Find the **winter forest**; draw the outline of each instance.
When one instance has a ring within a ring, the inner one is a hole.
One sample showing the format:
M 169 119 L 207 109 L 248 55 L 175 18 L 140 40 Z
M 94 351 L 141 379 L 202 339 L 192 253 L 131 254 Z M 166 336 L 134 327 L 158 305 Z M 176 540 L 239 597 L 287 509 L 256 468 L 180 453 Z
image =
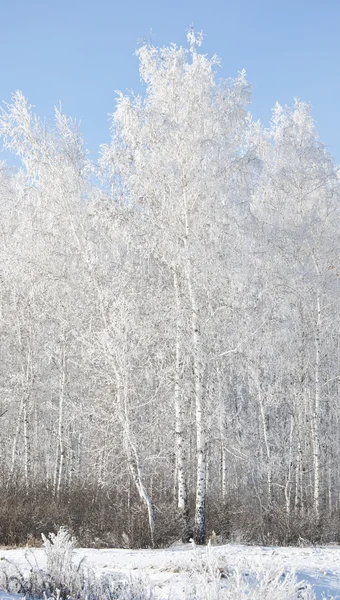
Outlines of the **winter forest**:
M 141 96 L 119 94 L 111 119 L 111 143 L 101 147 L 98 163 L 90 160 L 75 122 L 56 109 L 53 125 L 39 120 L 23 95 L 17 91 L 0 115 L 0 134 L 4 148 L 18 158 L 0 164 L 0 327 L 1 331 L 0 398 L 0 544 L 23 543 L 65 524 L 83 544 L 134 547 L 162 546 L 180 538 L 202 544 L 215 532 L 221 539 L 264 544 L 335 541 L 340 527 L 340 182 L 337 167 L 316 134 L 310 106 L 296 99 L 291 107 L 275 105 L 269 130 L 253 120 L 249 111 L 251 90 L 243 71 L 235 79 L 219 81 L 217 57 L 208 58 L 201 50 L 202 35 L 188 32 L 188 47 L 142 45 L 137 52 L 145 93 Z

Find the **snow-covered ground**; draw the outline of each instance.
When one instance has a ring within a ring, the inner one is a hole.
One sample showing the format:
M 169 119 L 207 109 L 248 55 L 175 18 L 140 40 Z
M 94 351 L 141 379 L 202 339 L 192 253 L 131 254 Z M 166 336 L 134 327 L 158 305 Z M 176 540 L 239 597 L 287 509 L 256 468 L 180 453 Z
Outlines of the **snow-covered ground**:
M 88 549 L 78 549 L 74 551 L 75 563 L 85 556 L 87 564 L 93 566 L 98 573 L 120 573 L 124 576 L 128 575 L 144 577 L 152 583 L 156 598 L 160 600 L 183 600 L 190 596 L 189 591 L 194 586 L 207 585 L 207 578 L 201 579 L 200 569 L 207 559 L 226 573 L 239 569 L 243 572 L 248 569 L 266 570 L 275 567 L 295 572 L 298 579 L 306 581 L 312 584 L 317 600 L 330 597 L 340 600 L 340 546 L 312 548 L 282 547 L 267 547 L 236 545 L 232 544 L 207 548 L 194 548 L 190 545 L 179 545 L 163 550 Z M 22 571 L 29 571 L 30 566 L 26 556 L 27 549 L 0 549 L 0 560 L 7 559 L 19 566 Z M 29 561 L 36 560 L 39 567 L 44 568 L 46 563 L 44 550 L 35 548 L 28 551 Z M 16 597 L 4 592 L 0 596 L 2 600 Z

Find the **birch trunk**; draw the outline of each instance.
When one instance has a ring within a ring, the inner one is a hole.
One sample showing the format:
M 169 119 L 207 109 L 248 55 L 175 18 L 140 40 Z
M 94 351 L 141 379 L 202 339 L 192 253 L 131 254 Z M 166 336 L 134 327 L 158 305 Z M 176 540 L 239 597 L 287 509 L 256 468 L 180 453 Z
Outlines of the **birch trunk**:
M 222 498 L 224 504 L 226 502 L 227 494 L 227 490 L 228 470 L 228 466 L 227 451 L 224 442 L 222 442 L 222 462 L 221 466 L 222 476 L 221 486 L 222 488 Z
M 124 446 L 127 458 L 129 470 L 133 481 L 136 487 L 140 497 L 146 506 L 148 514 L 149 527 L 152 547 L 154 547 L 154 542 L 155 522 L 154 511 L 151 499 L 144 484 L 142 474 L 139 457 L 136 446 L 133 441 L 130 430 L 130 423 L 128 401 L 128 392 L 126 378 L 124 373 L 124 386 L 121 385 L 119 375 L 117 371 L 115 371 L 117 384 L 118 403 L 121 408 L 121 412 L 120 416 L 123 428 L 123 436 Z
M 26 493 L 28 494 L 29 487 L 30 483 L 30 449 L 29 426 L 28 401 L 29 397 L 26 393 L 23 398 L 23 422 L 24 444 L 24 470 Z
M 191 318 L 193 349 L 193 362 L 194 390 L 196 414 L 196 452 L 197 460 L 196 483 L 195 533 L 194 535 L 196 544 L 204 544 L 206 536 L 206 436 L 203 409 L 203 374 L 202 357 L 201 336 L 198 309 L 195 295 L 192 284 L 190 270 L 187 275 L 189 294 L 191 306 Z
M 302 448 L 300 434 L 298 431 L 298 439 L 296 459 L 295 487 L 295 497 L 294 508 L 296 513 L 302 512 L 303 495 L 302 480 Z
M 263 431 L 263 435 L 266 453 L 267 461 L 267 491 L 268 507 L 272 502 L 272 480 L 271 459 L 271 453 L 269 444 L 268 440 L 266 419 L 263 401 L 262 394 L 259 390 L 258 397 Z
M 292 479 L 293 457 L 293 442 L 294 424 L 294 420 L 293 415 L 291 415 L 290 428 L 289 444 L 288 467 L 287 479 L 285 487 L 285 497 L 286 509 L 287 521 L 289 522 L 290 513 L 291 507 L 291 501 Z
M 56 487 L 56 496 L 59 500 L 62 481 L 63 475 L 65 454 L 64 441 L 64 407 L 65 387 L 66 371 L 66 367 L 65 344 L 63 344 L 61 354 L 60 378 L 59 401 L 59 410 L 58 433 L 58 454 L 59 458 L 58 463 Z
M 22 398 L 20 404 L 18 419 L 18 420 L 14 437 L 13 441 L 11 457 L 11 463 L 8 481 L 7 482 L 7 488 L 8 488 L 12 481 L 14 473 L 17 456 L 17 450 L 18 438 L 20 433 L 24 399 Z
M 139 457 L 136 448 L 131 439 L 129 431 L 129 426 L 127 422 L 125 425 L 125 445 L 128 463 L 131 475 L 140 496 L 140 497 L 147 507 L 149 526 L 152 547 L 154 547 L 155 517 L 151 499 L 144 485 L 140 465 Z
M 194 387 L 195 409 L 196 433 L 196 491 L 195 516 L 194 539 L 197 544 L 204 544 L 206 536 L 206 439 L 203 409 L 203 379 L 202 350 L 200 324 L 197 302 L 192 280 L 192 267 L 189 242 L 190 236 L 189 212 L 187 198 L 187 183 L 185 174 L 183 170 L 182 177 L 183 203 L 184 209 L 184 220 L 185 226 L 184 245 L 186 252 L 186 269 L 185 273 L 188 287 L 191 316 L 192 344 L 193 350 L 193 371 Z
M 331 455 L 329 455 L 328 462 L 328 509 L 329 515 L 331 515 L 333 510 L 332 486 L 332 466 Z
M 312 419 L 312 424 L 314 468 L 314 508 L 316 519 L 319 520 L 320 514 L 320 445 L 319 430 L 320 408 L 320 339 L 321 317 L 320 297 L 318 291 L 316 301 L 316 316 L 315 339 L 315 374 L 314 379 L 315 391 L 313 412 Z
M 176 340 L 175 363 L 175 387 L 174 391 L 175 401 L 175 423 L 176 445 L 176 469 L 178 496 L 177 503 L 183 528 L 182 539 L 183 542 L 188 542 L 189 534 L 188 530 L 189 520 L 189 510 L 187 485 L 185 463 L 185 445 L 183 419 L 183 409 L 182 378 L 183 362 L 182 358 L 181 345 L 182 328 L 180 295 L 178 277 L 174 269 L 173 277 L 177 311 L 176 320 Z

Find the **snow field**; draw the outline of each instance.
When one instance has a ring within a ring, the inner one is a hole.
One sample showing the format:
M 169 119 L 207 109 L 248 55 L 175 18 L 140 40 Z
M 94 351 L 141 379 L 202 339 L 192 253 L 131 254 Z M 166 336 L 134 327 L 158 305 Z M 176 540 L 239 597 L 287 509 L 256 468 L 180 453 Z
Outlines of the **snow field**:
M 142 579 L 151 597 L 160 600 L 320 600 L 324 599 L 340 600 L 340 547 L 302 548 L 289 548 L 231 545 L 211 547 L 193 547 L 189 545 L 178 545 L 165 550 L 77 549 L 73 551 L 73 559 L 76 564 L 84 558 L 86 564 L 94 568 L 96 575 L 109 575 L 123 579 Z M 34 561 L 42 569 L 46 569 L 46 555 L 44 549 L 4 549 L 0 551 L 0 561 L 6 560 L 14 563 L 27 575 Z M 16 598 L 17 596 L 2 592 L 1 600 Z

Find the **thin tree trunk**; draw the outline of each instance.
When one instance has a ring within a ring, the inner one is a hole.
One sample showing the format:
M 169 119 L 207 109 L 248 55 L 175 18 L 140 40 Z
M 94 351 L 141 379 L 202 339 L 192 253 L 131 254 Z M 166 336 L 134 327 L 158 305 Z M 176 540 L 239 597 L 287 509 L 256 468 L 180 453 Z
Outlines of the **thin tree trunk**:
M 206 536 L 206 435 L 203 410 L 203 373 L 201 336 L 199 314 L 195 292 L 193 288 L 192 277 L 192 268 L 190 252 L 190 231 L 189 212 L 187 198 L 187 188 L 186 175 L 183 168 L 182 177 L 182 185 L 185 229 L 184 238 L 184 247 L 186 255 L 186 276 L 189 295 L 191 318 L 193 357 L 193 369 L 196 427 L 196 494 L 194 539 L 197 544 L 204 544 Z
M 65 343 L 63 343 L 61 351 L 60 379 L 59 398 L 59 410 L 58 433 L 58 452 L 59 456 L 58 465 L 58 470 L 56 486 L 56 496 L 59 500 L 62 482 L 65 453 L 64 442 L 64 405 L 65 391 L 66 369 L 66 362 Z
M 125 445 L 128 463 L 131 475 L 140 496 L 147 508 L 149 525 L 152 548 L 154 545 L 155 519 L 154 512 L 150 496 L 147 492 L 143 482 L 142 474 L 140 466 L 139 457 L 135 446 L 131 440 L 129 432 L 128 424 L 126 424 L 125 437 Z
M 328 509 L 329 515 L 331 515 L 333 510 L 332 486 L 332 466 L 331 455 L 329 452 L 328 463 Z
M 197 461 L 196 484 L 195 536 L 196 544 L 204 544 L 206 536 L 206 435 L 203 408 L 203 372 L 202 359 L 201 336 L 198 309 L 196 299 L 191 280 L 191 273 L 189 272 L 187 277 L 188 283 L 189 294 L 191 305 L 191 317 L 193 348 L 193 361 L 194 389 L 196 413 L 196 449 Z
M 321 312 L 319 292 L 318 291 L 316 301 L 316 311 L 315 346 L 315 371 L 314 382 L 315 386 L 314 407 L 312 418 L 313 446 L 314 468 L 314 507 L 316 519 L 319 520 L 320 514 L 320 442 L 319 435 L 320 403 L 320 339 L 321 317 Z
M 17 450 L 18 438 L 20 433 L 21 425 L 21 421 L 23 410 L 24 398 L 22 397 L 20 404 L 20 405 L 17 424 L 15 433 L 12 446 L 11 461 L 10 471 L 8 480 L 7 485 L 8 488 L 11 482 L 12 482 L 14 473 L 17 456 Z
M 131 477 L 135 484 L 141 499 L 145 504 L 147 509 L 152 548 L 154 545 L 155 519 L 153 505 L 150 497 L 144 485 L 138 452 L 131 435 L 130 428 L 130 424 L 128 404 L 128 394 L 126 376 L 124 372 L 124 388 L 120 384 L 120 379 L 116 370 L 116 375 L 118 399 L 119 404 L 122 408 L 121 413 L 121 419 L 123 427 L 123 435 L 124 445 Z
M 226 503 L 227 493 L 228 469 L 228 465 L 227 452 L 224 441 L 223 443 L 222 441 L 221 457 L 222 461 L 221 467 L 222 475 L 221 487 L 222 485 L 222 497 L 223 503 Z
M 176 340 L 175 363 L 175 387 L 174 391 L 175 403 L 175 423 L 176 445 L 176 468 L 178 496 L 177 503 L 182 524 L 182 542 L 189 542 L 189 533 L 188 529 L 189 521 L 188 489 L 187 491 L 186 471 L 185 467 L 186 463 L 184 430 L 183 415 L 183 402 L 182 379 L 183 362 L 181 348 L 182 326 L 180 296 L 178 278 L 176 271 L 174 270 L 173 275 L 176 303 Z
M 24 471 L 25 481 L 26 493 L 28 493 L 30 482 L 30 449 L 29 426 L 28 401 L 29 397 L 26 393 L 23 398 L 23 422 L 24 444 Z
M 300 432 L 298 432 L 298 438 L 296 458 L 296 463 L 295 486 L 295 501 L 294 505 L 295 513 L 298 513 L 302 511 L 303 494 L 302 483 L 302 448 L 300 436 Z
M 294 420 L 293 415 L 291 415 L 290 428 L 289 445 L 288 464 L 288 468 L 287 479 L 285 487 L 285 497 L 286 509 L 287 521 L 289 522 L 291 503 L 292 478 L 293 456 L 293 442 L 294 424 Z
M 271 455 L 270 448 L 268 440 L 266 419 L 265 414 L 263 400 L 261 391 L 259 391 L 258 396 L 263 431 L 263 435 L 266 453 L 267 461 L 267 495 L 268 507 L 272 502 L 272 480 L 271 459 Z

